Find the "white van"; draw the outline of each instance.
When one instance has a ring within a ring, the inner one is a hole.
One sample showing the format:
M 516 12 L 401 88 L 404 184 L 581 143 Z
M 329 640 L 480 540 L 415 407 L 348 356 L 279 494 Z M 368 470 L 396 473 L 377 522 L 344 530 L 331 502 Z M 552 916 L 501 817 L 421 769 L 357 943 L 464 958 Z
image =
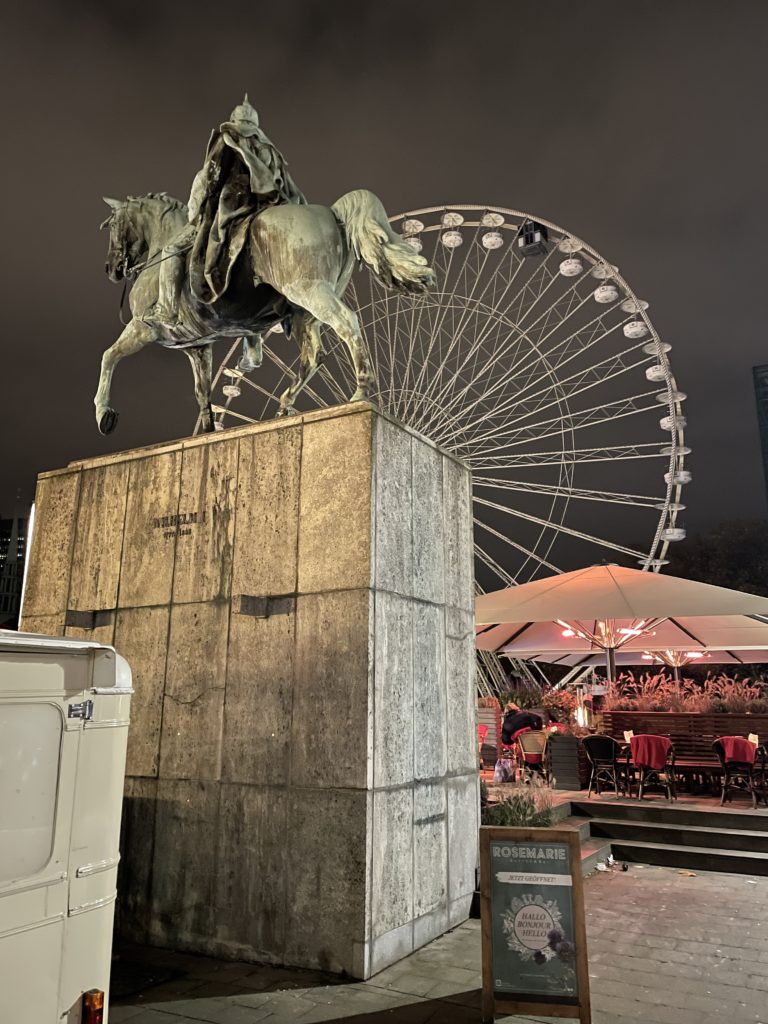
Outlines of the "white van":
M 106 1022 L 124 773 L 132 687 L 130 668 L 113 648 L 87 642 L 0 630 L 0 1021 L 45 1024 L 96 1024 Z

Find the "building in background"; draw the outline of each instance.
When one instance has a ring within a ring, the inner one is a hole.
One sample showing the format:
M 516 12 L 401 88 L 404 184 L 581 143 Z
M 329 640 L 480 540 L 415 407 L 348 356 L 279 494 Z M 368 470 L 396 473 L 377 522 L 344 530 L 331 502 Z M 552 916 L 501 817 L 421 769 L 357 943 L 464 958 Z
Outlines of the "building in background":
M 28 520 L 27 517 L 14 516 L 9 518 L 0 518 L 0 628 L 13 629 L 17 628 L 23 582 Z
M 753 367 L 753 373 L 757 410 L 758 421 L 761 443 L 765 485 L 768 493 L 768 364 Z

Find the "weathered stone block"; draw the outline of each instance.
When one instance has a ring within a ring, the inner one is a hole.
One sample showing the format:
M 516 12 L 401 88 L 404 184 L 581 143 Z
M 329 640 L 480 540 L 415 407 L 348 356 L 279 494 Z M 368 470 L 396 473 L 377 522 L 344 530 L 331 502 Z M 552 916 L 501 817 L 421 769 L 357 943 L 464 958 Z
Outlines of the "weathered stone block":
M 36 633 L 52 636 L 63 636 L 65 631 L 63 610 L 60 614 L 46 615 L 28 615 L 25 608 L 23 617 L 20 628 L 27 632 Z
M 411 922 L 414 914 L 414 791 L 410 786 L 400 789 L 375 791 L 373 797 L 371 918 L 373 940 Z
M 371 577 L 372 413 L 362 408 L 359 413 L 308 422 L 304 428 L 301 464 L 301 489 L 299 523 L 299 559 L 298 590 L 302 593 L 369 587 Z
M 258 596 L 288 594 L 296 592 L 297 580 L 299 490 L 302 431 L 298 426 L 271 431 L 264 431 L 240 438 L 237 503 L 232 592 L 236 595 L 244 594 Z
M 375 597 L 374 739 L 373 764 L 373 780 L 375 788 L 401 785 L 413 779 L 414 753 L 413 714 L 413 601 L 380 590 Z
M 364 940 L 369 913 L 367 872 L 370 859 L 370 837 L 371 794 L 365 791 L 293 789 L 289 802 L 288 819 L 291 824 L 288 835 L 289 847 L 293 854 L 285 858 L 286 885 L 289 896 L 286 920 L 285 963 L 341 972 L 346 971 L 356 977 L 363 976 Z
M 414 917 L 419 918 L 445 907 L 447 898 L 448 878 L 447 850 L 448 840 L 447 799 L 445 781 L 414 786 L 413 840 L 414 862 Z
M 150 942 L 182 949 L 200 949 L 201 936 L 210 936 L 214 929 L 214 900 L 216 873 L 215 853 L 217 849 L 219 786 L 212 782 L 185 781 L 161 779 L 157 783 L 156 819 L 151 888 L 151 917 L 148 937 Z
M 224 737 L 222 755 L 222 779 L 233 782 L 285 784 L 290 774 L 291 724 L 294 678 L 295 615 L 279 615 L 263 618 L 233 613 L 231 617 L 224 712 Z
M 411 435 L 392 422 L 377 416 L 375 423 L 375 501 L 374 522 L 375 526 L 374 585 L 377 590 L 388 590 L 404 596 L 411 596 L 413 589 L 413 555 L 412 526 L 414 497 L 412 484 Z
M 68 608 L 88 610 L 113 609 L 117 604 L 117 599 L 128 481 L 128 464 L 114 464 L 81 471 L 80 498 L 76 523 Z
M 127 776 L 157 776 L 159 767 L 162 708 L 168 646 L 169 609 L 161 608 L 122 609 L 118 612 L 115 630 L 115 647 L 128 661 L 132 669 L 134 694 L 131 701 L 131 725 L 129 729 L 126 771 Z
M 125 782 L 121 836 L 121 859 L 118 870 L 119 922 L 121 935 L 128 941 L 143 943 L 148 941 L 152 913 L 151 898 L 152 867 L 154 854 L 155 824 L 157 805 L 157 780 L 127 777 Z
M 62 623 L 68 600 L 74 532 L 80 485 L 80 474 L 55 474 L 39 478 L 36 491 L 36 523 L 29 558 L 23 610 L 24 615 L 23 628 L 36 631 L 30 623 L 33 616 L 58 615 Z
M 173 587 L 173 602 L 199 602 L 228 598 L 231 592 L 232 558 L 235 519 L 238 443 L 236 439 L 224 439 L 219 445 L 205 444 L 183 449 L 178 515 L 193 518 L 197 513 L 197 522 L 179 524 L 176 542 L 176 556 Z
M 443 464 L 446 458 L 439 450 L 415 438 L 412 445 L 413 489 L 412 524 L 413 546 L 414 597 L 442 605 L 445 596 L 444 536 L 443 517 L 439 512 L 443 504 Z
M 413 699 L 414 779 L 431 779 L 445 775 L 447 763 L 446 720 L 445 611 L 440 606 L 413 602 L 413 668 L 414 690 Z
M 458 639 L 448 636 L 446 642 L 447 713 L 446 718 L 448 771 L 452 773 L 477 771 L 476 699 L 474 690 L 468 690 L 467 680 L 475 678 L 476 667 L 473 634 Z
M 443 460 L 443 524 L 445 540 L 445 601 L 447 605 L 474 612 L 474 598 L 473 543 L 471 530 L 467 530 L 467 516 L 471 524 L 471 477 L 461 464 L 449 458 Z
M 448 894 L 450 904 L 461 898 L 470 898 L 475 888 L 475 873 L 478 855 L 479 802 L 478 777 L 477 772 L 465 776 L 446 779 L 448 822 Z
M 284 866 L 289 845 L 287 839 L 287 795 L 284 789 L 238 785 L 221 785 L 216 864 L 217 868 L 214 897 L 215 938 L 220 951 L 229 955 L 269 961 L 280 961 L 285 939 L 287 891 Z
M 293 698 L 291 784 L 301 786 L 356 788 L 368 786 L 370 740 L 368 727 L 371 685 L 370 596 L 366 589 L 298 597 L 296 617 L 295 681 Z
M 223 711 L 226 673 L 227 631 L 229 608 L 227 604 L 203 603 L 173 606 L 171 613 L 161 738 L 161 777 L 211 780 L 220 779 Z
M 120 579 L 119 604 L 122 608 L 167 604 L 171 598 L 176 542 L 175 530 L 162 526 L 163 519 L 179 512 L 181 450 L 134 461 L 129 464 L 129 478 Z

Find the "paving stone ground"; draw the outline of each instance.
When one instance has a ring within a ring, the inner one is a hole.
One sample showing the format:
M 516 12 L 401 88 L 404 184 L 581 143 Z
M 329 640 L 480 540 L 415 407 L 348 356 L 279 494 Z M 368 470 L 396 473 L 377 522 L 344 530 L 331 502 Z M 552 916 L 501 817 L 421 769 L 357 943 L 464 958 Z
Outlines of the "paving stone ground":
M 768 1024 L 768 878 L 681 872 L 676 869 L 631 865 L 628 873 L 595 873 L 585 883 L 593 1024 Z M 479 1023 L 480 933 L 478 921 L 470 921 L 365 983 L 350 983 L 317 972 L 293 971 L 135 947 L 124 949 L 114 969 L 115 993 L 109 1016 L 109 1024 L 228 1024 L 346 1022 L 357 1024 L 475 1024 Z M 523 1024 L 549 1018 L 505 1018 Z

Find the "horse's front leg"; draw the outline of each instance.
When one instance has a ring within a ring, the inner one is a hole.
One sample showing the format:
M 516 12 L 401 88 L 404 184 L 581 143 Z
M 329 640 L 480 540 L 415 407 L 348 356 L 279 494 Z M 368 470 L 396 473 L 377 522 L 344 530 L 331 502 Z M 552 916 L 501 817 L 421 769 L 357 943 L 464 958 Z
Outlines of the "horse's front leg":
M 200 412 L 200 419 L 202 430 L 207 433 L 215 431 L 214 420 L 211 406 L 212 370 L 212 343 L 186 349 L 186 351 L 192 366 L 194 381 L 195 393 Z
M 110 405 L 112 375 L 115 367 L 120 360 L 137 352 L 147 345 L 159 339 L 159 334 L 157 330 L 142 322 L 134 319 L 129 323 L 116 342 L 105 351 L 102 358 L 98 390 L 94 399 L 96 418 L 99 430 L 103 434 L 109 434 L 114 430 L 118 419 L 118 414 Z

